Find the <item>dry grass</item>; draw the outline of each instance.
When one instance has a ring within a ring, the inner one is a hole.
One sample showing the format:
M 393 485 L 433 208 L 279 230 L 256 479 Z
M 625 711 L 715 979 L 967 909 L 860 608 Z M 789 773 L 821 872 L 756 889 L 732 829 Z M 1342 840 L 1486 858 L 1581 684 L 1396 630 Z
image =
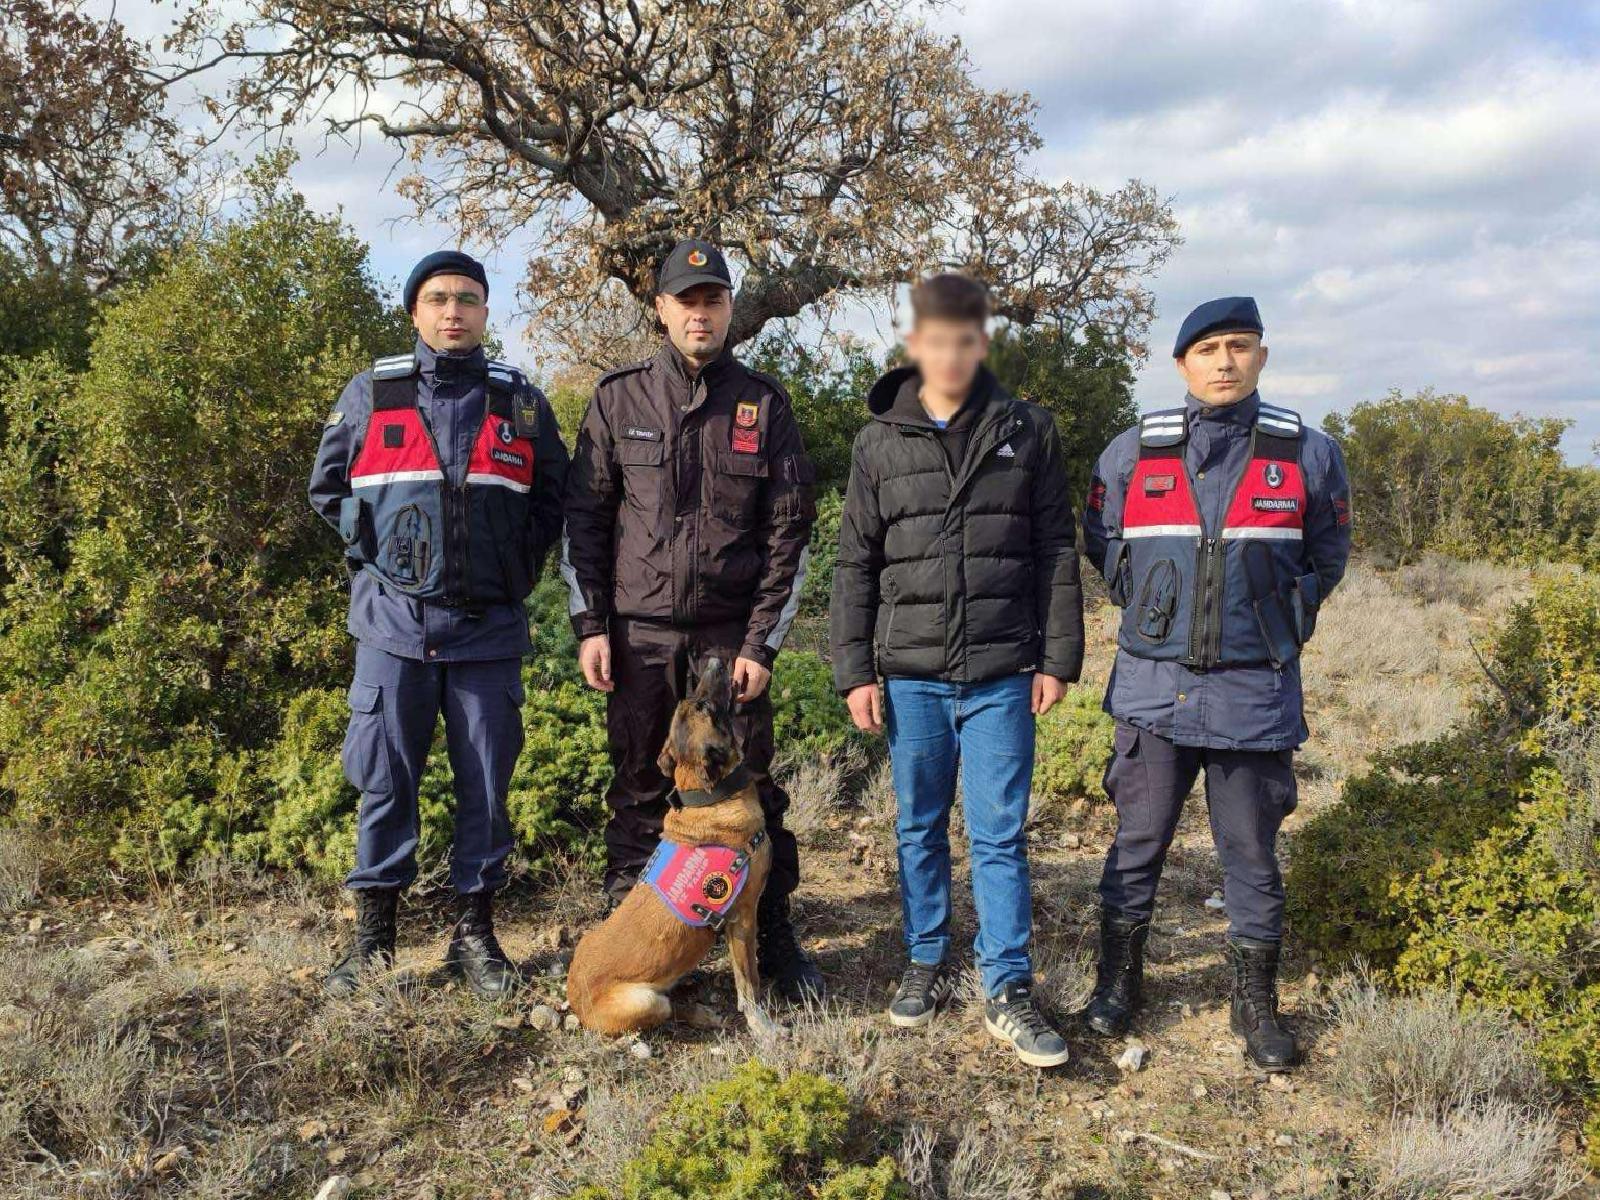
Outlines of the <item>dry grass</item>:
M 1380 1172 L 1373 1196 L 1398 1200 L 1555 1200 L 1576 1190 L 1582 1184 L 1582 1175 L 1563 1162 L 1558 1148 L 1559 1130 L 1550 1114 L 1504 1102 L 1492 1102 L 1477 1108 L 1462 1111 L 1442 1120 L 1423 1116 L 1407 1117 L 1396 1123 L 1383 1138 L 1376 1155 Z
M 915 1124 L 906 1132 L 897 1157 L 902 1173 L 917 1200 L 1033 1200 L 1040 1195 L 1038 1173 L 1026 1150 L 1009 1132 L 996 1134 L 969 1126 L 962 1128 L 952 1144 L 942 1144 L 938 1132 L 925 1125 Z
M 1438 1120 L 1455 1111 L 1473 1109 L 1492 1101 L 1535 1107 L 1549 1102 L 1549 1089 L 1538 1070 L 1527 1031 L 1507 1014 L 1493 1010 L 1462 1011 L 1448 992 L 1436 991 L 1410 996 L 1384 994 L 1367 978 L 1353 977 L 1340 982 L 1332 992 L 1340 1050 L 1332 1069 L 1332 1082 L 1349 1095 L 1385 1108 L 1394 1116 L 1417 1116 Z
M 790 798 L 790 805 L 784 817 L 784 824 L 804 845 L 828 830 L 830 818 L 836 818 L 853 784 L 866 768 L 867 756 L 859 746 L 851 745 L 846 750 L 833 754 L 826 754 L 786 767 L 783 773 L 783 784 Z

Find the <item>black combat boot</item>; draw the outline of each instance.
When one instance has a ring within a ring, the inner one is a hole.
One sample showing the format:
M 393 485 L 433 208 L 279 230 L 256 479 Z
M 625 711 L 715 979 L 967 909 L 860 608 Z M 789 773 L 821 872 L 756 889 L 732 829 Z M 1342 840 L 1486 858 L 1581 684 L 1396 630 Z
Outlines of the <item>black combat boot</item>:
M 1095 1032 L 1108 1037 L 1120 1037 L 1127 1031 L 1132 1014 L 1142 999 L 1143 957 L 1150 926 L 1149 922 L 1130 917 L 1111 909 L 1102 909 L 1100 951 L 1095 990 L 1083 1014 L 1084 1023 Z
M 520 974 L 499 945 L 493 929 L 493 893 L 485 891 L 458 897 L 458 915 L 446 957 L 447 969 L 463 978 L 471 989 L 480 995 L 490 997 L 504 996 L 514 991 L 520 983 Z
M 396 940 L 396 923 L 399 888 L 364 888 L 355 890 L 357 921 L 352 944 L 324 980 L 325 992 L 336 997 L 348 996 L 357 989 L 362 975 L 370 965 L 385 970 L 393 963 Z
M 1233 1033 L 1244 1038 L 1247 1057 L 1259 1069 L 1271 1072 L 1287 1071 L 1298 1062 L 1298 1051 L 1293 1035 L 1281 1025 L 1277 1005 L 1277 977 L 1280 943 L 1234 936 L 1229 938 L 1229 955 L 1233 969 L 1233 987 L 1230 1022 Z
M 758 905 L 758 968 L 762 978 L 771 983 L 783 998 L 792 1002 L 822 999 L 825 991 L 823 976 L 815 963 L 799 945 L 791 920 L 789 898 L 764 891 Z

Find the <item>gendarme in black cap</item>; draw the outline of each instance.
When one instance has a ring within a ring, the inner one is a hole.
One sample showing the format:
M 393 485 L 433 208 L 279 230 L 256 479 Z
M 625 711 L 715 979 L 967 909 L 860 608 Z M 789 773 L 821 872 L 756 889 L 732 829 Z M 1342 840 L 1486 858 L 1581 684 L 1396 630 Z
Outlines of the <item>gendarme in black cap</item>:
M 418 294 L 423 284 L 430 278 L 440 275 L 457 275 L 473 279 L 483 287 L 486 300 L 489 292 L 486 273 L 483 267 L 477 260 L 462 252 L 454 250 L 432 252 L 419 261 L 408 276 L 403 293 L 404 307 L 408 313 L 414 310 Z
M 657 293 L 677 295 L 695 285 L 711 283 L 732 289 L 731 276 L 724 256 L 713 244 L 699 239 L 686 239 L 677 243 L 661 264 L 657 274 Z

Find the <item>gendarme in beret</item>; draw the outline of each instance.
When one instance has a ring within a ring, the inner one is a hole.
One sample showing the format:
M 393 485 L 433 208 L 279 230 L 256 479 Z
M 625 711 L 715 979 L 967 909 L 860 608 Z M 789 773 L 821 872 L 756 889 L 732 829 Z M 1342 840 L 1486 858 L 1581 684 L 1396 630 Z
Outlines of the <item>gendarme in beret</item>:
M 717 284 L 732 289 L 731 275 L 725 259 L 720 250 L 708 241 L 697 239 L 686 239 L 677 243 L 661 264 L 657 277 L 657 292 L 661 294 L 677 295 L 691 287 L 706 283 Z
M 423 284 L 430 278 L 440 275 L 457 275 L 473 279 L 483 287 L 486 299 L 489 291 L 487 277 L 483 267 L 477 260 L 462 252 L 454 250 L 444 250 L 429 254 L 419 261 L 409 274 L 403 290 L 404 307 L 408 313 L 414 310 L 418 294 Z
M 1186 317 L 1179 330 L 1173 352 L 1174 358 L 1181 358 L 1190 346 L 1203 338 L 1222 332 L 1251 332 L 1264 335 L 1264 328 L 1255 299 L 1247 296 L 1217 298 L 1199 305 Z

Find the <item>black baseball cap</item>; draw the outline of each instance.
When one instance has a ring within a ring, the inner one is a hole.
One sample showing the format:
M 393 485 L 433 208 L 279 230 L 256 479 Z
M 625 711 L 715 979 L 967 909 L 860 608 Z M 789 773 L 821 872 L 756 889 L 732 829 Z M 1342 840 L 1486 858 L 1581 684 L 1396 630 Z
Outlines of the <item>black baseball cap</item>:
M 678 295 L 689 288 L 701 284 L 715 284 L 732 289 L 732 283 L 727 263 L 720 250 L 709 242 L 698 239 L 686 239 L 677 243 L 660 265 L 657 275 L 657 294 Z

